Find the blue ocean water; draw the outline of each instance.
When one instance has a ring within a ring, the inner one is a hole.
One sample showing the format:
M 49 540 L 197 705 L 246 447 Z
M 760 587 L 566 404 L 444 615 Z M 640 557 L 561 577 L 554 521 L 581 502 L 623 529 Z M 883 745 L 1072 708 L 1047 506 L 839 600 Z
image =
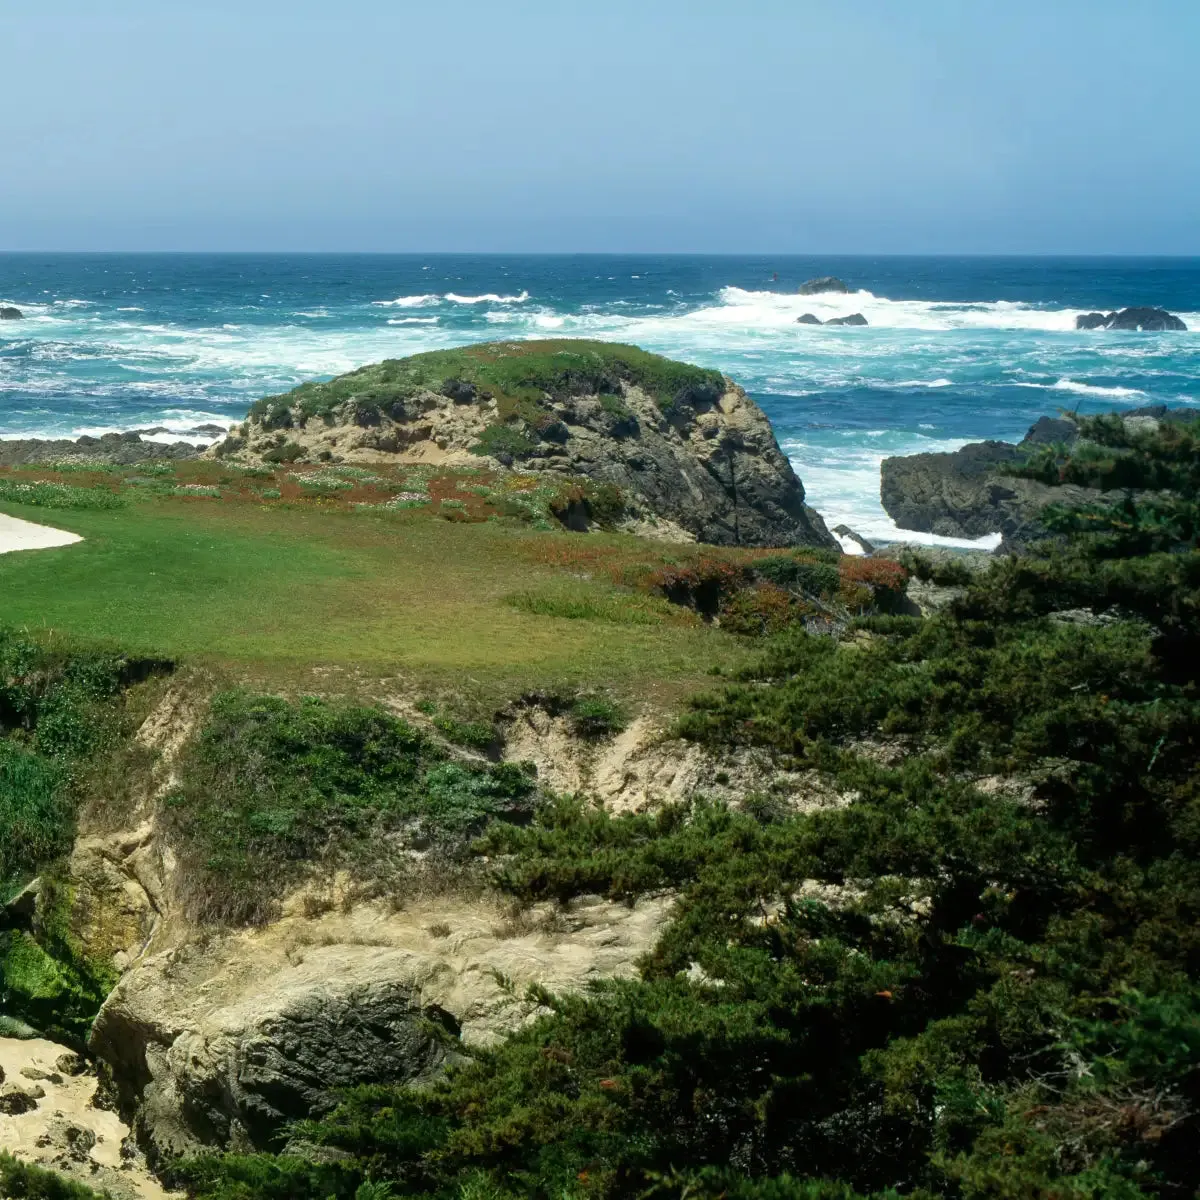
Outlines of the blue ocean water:
M 0 302 L 22 308 L 25 320 L 0 323 L 0 437 L 91 433 L 159 425 L 183 434 L 202 423 L 238 421 L 254 398 L 383 358 L 481 340 L 582 336 L 619 340 L 724 371 L 742 383 L 768 413 L 815 506 L 833 523 L 845 521 L 869 537 L 897 537 L 878 500 L 878 463 L 888 454 L 947 449 L 985 437 L 1018 438 L 1037 416 L 1064 408 L 1095 412 L 1157 403 L 1200 404 L 1200 259 L 1102 259 L 567 256 L 109 255 L 0 254 Z M 1188 334 L 1076 333 L 1076 313 L 1135 304 L 1162 306 L 1184 317 Z M 849 295 L 798 296 L 801 280 L 834 273 L 858 290 Z M 795 324 L 804 311 L 823 318 L 861 312 L 868 328 L 822 328 Z

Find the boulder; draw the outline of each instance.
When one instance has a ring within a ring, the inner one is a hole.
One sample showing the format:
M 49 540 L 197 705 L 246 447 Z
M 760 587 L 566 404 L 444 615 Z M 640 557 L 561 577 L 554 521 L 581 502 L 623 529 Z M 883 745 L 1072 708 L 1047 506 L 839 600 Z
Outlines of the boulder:
M 851 528 L 843 523 L 833 527 L 831 532 L 837 537 L 844 551 L 851 554 L 870 555 L 874 553 L 875 547 L 867 540 L 859 535 Z
M 253 463 L 275 460 L 284 442 L 297 461 L 387 462 L 511 470 L 612 487 L 619 493 L 621 514 L 611 519 L 637 531 L 724 545 L 801 545 L 837 547 L 818 516 L 804 503 L 804 487 L 779 447 L 767 417 L 737 384 L 718 373 L 647 354 L 635 347 L 573 339 L 484 344 L 385 362 L 257 403 L 250 412 L 244 437 L 228 439 L 208 452 L 213 456 Z M 572 513 L 576 528 L 586 524 Z
M 1106 314 L 1095 312 L 1076 316 L 1076 330 L 1104 329 L 1128 331 L 1187 331 L 1187 326 L 1181 319 L 1161 308 L 1149 307 L 1130 307 Z
M 831 318 L 823 323 L 828 326 L 868 326 L 868 321 L 861 313 L 855 313 L 846 316 Z
M 801 284 L 798 289 L 798 293 L 802 295 L 812 295 L 826 293 L 848 293 L 852 290 L 844 281 L 832 276 L 824 276 L 810 279 Z
M 807 325 L 822 325 L 822 321 L 814 315 L 810 313 L 806 313 L 797 318 L 796 323 Z
M 583 990 L 592 979 L 633 974 L 635 962 L 655 944 L 672 903 L 664 896 L 626 905 L 584 898 L 561 910 L 549 905 L 515 916 L 491 902 L 442 896 L 391 913 L 385 906 L 366 905 L 306 918 L 300 900 L 274 925 L 191 942 L 143 958 L 126 973 L 99 1011 L 89 1049 L 105 1063 L 123 1110 L 133 1113 L 140 1142 L 157 1155 L 172 1156 L 210 1148 L 241 1150 L 272 1148 L 290 1120 L 327 1111 L 336 1103 L 338 1089 L 359 1084 L 430 1080 L 461 1054 L 458 1038 L 468 1045 L 488 1045 L 542 1011 L 525 989 L 536 982 L 555 992 Z
M 24 318 L 21 310 L 13 306 L 0 306 L 0 320 L 16 320 Z

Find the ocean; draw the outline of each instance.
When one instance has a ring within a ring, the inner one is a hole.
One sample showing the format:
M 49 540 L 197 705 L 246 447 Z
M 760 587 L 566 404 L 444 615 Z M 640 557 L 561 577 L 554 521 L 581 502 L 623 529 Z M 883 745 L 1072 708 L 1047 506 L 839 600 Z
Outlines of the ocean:
M 200 424 L 237 422 L 256 398 L 376 360 L 482 340 L 577 336 L 617 340 L 726 372 L 743 385 L 767 412 L 813 503 L 831 525 L 845 522 L 867 538 L 956 542 L 898 532 L 879 503 L 879 462 L 888 455 L 952 449 L 983 438 L 1019 439 L 1038 416 L 1068 409 L 1091 413 L 1155 404 L 1200 405 L 1200 259 L 756 257 L 716 256 L 222 255 L 41 254 L 0 254 L 0 303 L 20 307 L 24 320 L 0 322 L 0 437 L 66 436 L 159 426 L 185 437 Z M 1188 333 L 1075 332 L 1076 314 L 1131 305 L 1160 306 L 1182 316 Z M 855 289 L 848 295 L 799 296 L 797 285 L 819 275 L 837 275 Z M 808 311 L 821 318 L 861 312 L 867 328 L 799 326 L 795 318 Z

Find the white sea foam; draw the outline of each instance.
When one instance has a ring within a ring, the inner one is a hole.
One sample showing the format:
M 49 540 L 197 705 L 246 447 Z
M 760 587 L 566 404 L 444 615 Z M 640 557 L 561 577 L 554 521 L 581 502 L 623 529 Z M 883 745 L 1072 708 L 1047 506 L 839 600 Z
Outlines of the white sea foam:
M 527 291 L 523 291 L 519 294 L 506 296 L 493 293 L 489 293 L 476 296 L 465 296 L 454 293 L 446 293 L 442 299 L 452 303 L 473 305 L 483 303 L 506 304 L 519 304 L 530 300 L 530 295 Z
M 415 325 L 433 325 L 439 323 L 440 318 L 436 316 L 418 317 L 389 318 L 386 323 L 392 326 Z
M 1053 390 L 1067 391 L 1085 395 L 1114 397 L 1112 398 L 1145 397 L 1146 393 L 1138 389 L 1119 386 L 1108 386 L 1092 385 L 1067 378 L 1061 378 L 1051 386 Z
M 424 307 L 439 302 L 441 298 L 438 294 L 421 294 L 398 297 L 392 300 L 386 300 L 372 301 L 373 305 L 383 307 Z

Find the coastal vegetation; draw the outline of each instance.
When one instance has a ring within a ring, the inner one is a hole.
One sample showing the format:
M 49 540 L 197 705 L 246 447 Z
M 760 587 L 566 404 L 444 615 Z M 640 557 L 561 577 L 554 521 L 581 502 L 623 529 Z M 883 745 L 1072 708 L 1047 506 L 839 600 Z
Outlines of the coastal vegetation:
M 522 513 L 503 506 L 512 478 L 459 467 L 194 463 L 76 472 L 31 468 L 3 473 L 6 484 L 61 486 L 114 499 L 57 508 L 53 518 L 85 542 L 0 561 L 15 631 L 0 638 L 0 870 L 7 900 L 38 875 L 38 923 L 3 931 L 4 1014 L 79 1045 L 113 977 L 73 941 L 68 857 L 80 815 L 107 790 L 153 695 L 185 660 L 209 681 L 158 803 L 185 918 L 212 934 L 270 922 L 286 896 L 311 879 L 345 875 L 400 904 L 412 882 L 502 897 L 548 939 L 578 904 L 671 898 L 670 916 L 634 974 L 570 994 L 532 987 L 533 1020 L 490 1044 L 454 1042 L 453 1065 L 431 1082 L 354 1086 L 260 1145 L 158 1163 L 173 1182 L 201 1200 L 411 1196 L 440 1200 L 733 1197 L 754 1200 L 1029 1197 L 1038 1200 L 1182 1200 L 1200 1187 L 1200 796 L 1197 791 L 1200 440 L 1191 425 L 1084 421 L 1079 443 L 1038 449 L 1018 469 L 1044 485 L 1139 495 L 1050 508 L 1041 518 L 1052 537 L 981 571 L 921 556 L 849 558 L 824 550 L 670 545 L 612 532 L 571 533 L 540 498 Z M 607 745 L 650 703 L 685 743 L 721 761 L 770 761 L 757 786 L 610 813 L 586 792 L 556 793 L 522 763 L 500 761 L 500 707 L 520 697 L 583 740 Z M 0 1159 L 0 1178 L 15 1195 L 60 1195 L 37 1172 Z M 913 576 L 956 597 L 922 617 L 907 594 Z M 521 387 L 484 355 L 472 386 Z M 5 511 L 37 518 L 5 493 Z

